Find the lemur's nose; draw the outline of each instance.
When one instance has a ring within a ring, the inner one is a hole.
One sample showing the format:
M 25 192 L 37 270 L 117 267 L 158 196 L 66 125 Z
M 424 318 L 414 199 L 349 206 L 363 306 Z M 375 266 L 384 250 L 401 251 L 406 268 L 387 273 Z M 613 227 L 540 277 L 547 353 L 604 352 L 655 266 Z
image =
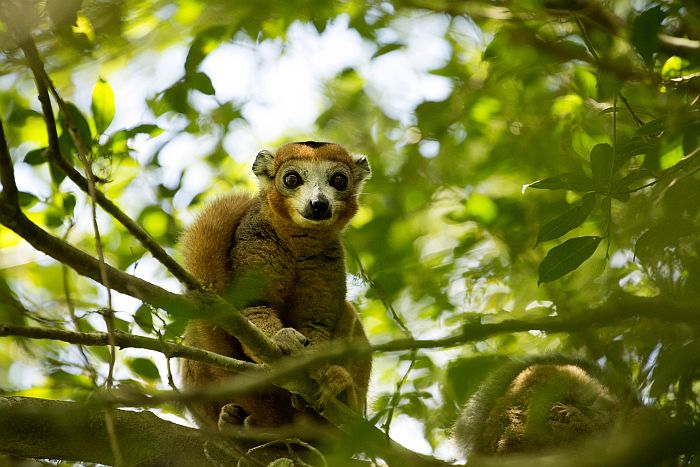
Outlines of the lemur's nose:
M 324 198 L 314 199 L 310 200 L 310 205 L 313 215 L 319 215 L 324 214 L 328 211 L 329 205 L 329 201 Z

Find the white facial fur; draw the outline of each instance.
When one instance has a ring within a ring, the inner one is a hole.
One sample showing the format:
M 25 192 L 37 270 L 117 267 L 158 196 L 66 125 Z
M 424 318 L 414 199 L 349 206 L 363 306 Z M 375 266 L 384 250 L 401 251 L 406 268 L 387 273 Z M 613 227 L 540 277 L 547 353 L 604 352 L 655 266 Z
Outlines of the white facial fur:
M 290 214 L 295 223 L 303 227 L 319 226 L 333 224 L 343 210 L 347 199 L 355 193 L 355 182 L 352 170 L 344 163 L 327 160 L 317 160 L 299 159 L 289 161 L 280 167 L 276 174 L 275 181 L 277 189 L 284 197 Z M 331 185 L 333 178 L 339 175 L 344 176 L 347 180 L 347 184 L 342 190 Z M 287 186 L 284 178 L 291 174 L 297 174 L 302 182 L 295 187 Z M 311 204 L 324 206 L 327 201 L 327 209 L 320 209 L 324 212 L 313 212 Z
M 335 223 L 345 212 L 348 201 L 360 191 L 363 183 L 372 173 L 366 156 L 359 154 L 351 154 L 352 164 L 326 159 L 300 157 L 288 160 L 275 170 L 275 155 L 267 150 L 262 150 L 257 155 L 252 168 L 258 178 L 262 192 L 273 190 L 282 197 L 285 210 L 296 224 L 302 227 L 321 227 Z M 314 147 L 331 143 L 302 142 L 297 144 Z M 286 179 L 293 172 L 293 179 Z M 337 183 L 339 177 L 342 183 Z

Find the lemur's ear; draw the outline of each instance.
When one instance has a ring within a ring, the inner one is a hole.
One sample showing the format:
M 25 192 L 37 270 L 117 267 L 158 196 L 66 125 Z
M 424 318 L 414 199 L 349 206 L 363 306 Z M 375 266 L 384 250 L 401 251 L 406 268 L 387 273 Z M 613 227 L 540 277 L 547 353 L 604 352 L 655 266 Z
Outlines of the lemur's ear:
M 274 155 L 270 151 L 266 150 L 261 150 L 257 155 L 252 167 L 253 172 L 258 178 L 261 182 L 267 182 L 271 180 L 274 176 L 273 170 L 273 165 Z
M 353 154 L 352 157 L 354 162 L 353 173 L 354 178 L 356 182 L 360 182 L 368 178 L 371 174 L 371 170 L 366 156 L 359 154 Z

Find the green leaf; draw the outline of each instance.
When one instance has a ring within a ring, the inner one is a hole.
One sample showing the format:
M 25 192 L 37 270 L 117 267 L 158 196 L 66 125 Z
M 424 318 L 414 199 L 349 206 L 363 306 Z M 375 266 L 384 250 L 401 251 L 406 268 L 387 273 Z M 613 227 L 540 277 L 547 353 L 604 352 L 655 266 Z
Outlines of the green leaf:
M 27 120 L 31 118 L 35 118 L 42 119 L 43 117 L 41 113 L 31 109 L 27 109 L 22 107 L 17 107 L 12 110 L 10 114 L 7 118 L 8 123 L 14 126 L 20 127 L 26 124 Z
M 198 67 L 208 54 L 217 48 L 221 42 L 227 35 L 228 27 L 222 26 L 213 26 L 198 33 L 192 42 L 185 63 L 185 70 L 186 74 L 191 74 L 196 72 Z
M 652 262 L 662 255 L 663 251 L 669 246 L 678 245 L 680 239 L 692 235 L 697 235 L 698 231 L 696 225 L 691 221 L 684 219 L 665 219 L 664 221 L 647 229 L 637 240 L 634 249 L 634 255 L 646 262 Z
M 87 120 L 77 106 L 70 102 L 66 102 L 66 106 L 68 114 L 81 142 L 85 145 L 86 149 L 89 149 L 92 145 L 92 135 Z M 65 115 L 61 114 L 60 121 L 63 132 L 61 136 L 62 141 L 59 141 L 65 145 L 60 147 L 64 155 L 70 154 L 74 150 L 76 150 L 72 139 L 73 137 L 68 130 L 68 126 Z
M 526 186 L 526 188 L 530 188 L 554 190 L 562 189 L 580 192 L 587 192 L 594 191 L 595 187 L 593 181 L 588 177 L 586 175 L 574 173 L 564 173 L 556 176 L 543 179 L 532 183 Z
M 197 72 L 186 76 L 185 80 L 191 88 L 196 90 L 206 95 L 215 95 L 215 90 L 209 76 L 202 72 Z
M 613 183 L 611 195 L 616 199 L 626 201 L 630 198 L 630 190 L 631 190 L 641 187 L 646 180 L 654 177 L 653 173 L 647 169 L 638 169 L 629 172 L 626 176 Z
M 599 236 L 585 236 L 570 239 L 560 245 L 551 249 L 540 264 L 538 270 L 538 285 L 542 283 L 553 281 L 576 269 L 594 253 L 603 238 Z
M 143 124 L 135 126 L 129 129 L 124 130 L 128 138 L 134 137 L 139 134 L 146 134 L 152 137 L 155 137 L 163 132 L 162 128 L 155 124 Z
M 138 326 L 146 332 L 153 332 L 153 320 L 151 307 L 149 305 L 143 304 L 137 310 L 134 315 L 134 319 Z
M 596 188 L 606 191 L 609 186 L 613 173 L 613 148 L 609 144 L 606 143 L 602 144 L 596 144 L 591 151 L 591 172 Z
M 655 142 L 650 142 L 640 137 L 632 137 L 618 144 L 615 149 L 615 157 L 613 171 L 615 173 L 632 157 L 643 154 L 647 154 L 655 148 L 656 144 Z
M 40 200 L 36 196 L 30 193 L 21 191 L 18 194 L 18 201 L 21 208 L 29 208 L 35 204 Z
M 155 381 L 160 379 L 160 374 L 158 369 L 154 363 L 150 359 L 144 358 L 135 358 L 127 360 L 127 364 L 134 373 L 148 381 Z
M 633 22 L 630 40 L 639 54 L 649 66 L 653 66 L 653 55 L 658 49 L 659 44 L 658 35 L 662 21 L 666 18 L 666 13 L 657 5 L 641 13 Z
M 661 71 L 661 75 L 664 80 L 668 80 L 673 78 L 677 78 L 682 76 L 684 68 L 687 66 L 687 62 L 675 55 L 668 58 L 662 67 Z
M 114 316 L 112 320 L 114 325 L 114 329 L 124 332 L 129 332 L 130 324 L 132 324 L 128 321 L 119 318 L 115 316 Z
M 113 91 L 111 87 L 107 82 L 100 78 L 93 88 L 91 109 L 95 123 L 96 130 L 98 134 L 102 134 L 108 127 L 114 118 L 115 112 L 115 100 Z
M 598 144 L 592 148 L 590 156 L 590 161 L 593 180 L 597 188 L 607 189 L 609 187 L 613 173 L 613 148 L 609 144 L 606 143 L 602 144 Z
M 64 213 L 73 216 L 75 206 L 77 201 L 75 195 L 71 193 L 61 193 L 61 202 Z
M 556 239 L 577 227 L 583 223 L 587 219 L 594 207 L 596 202 L 596 197 L 595 193 L 587 193 L 578 204 L 572 207 L 558 217 L 545 224 L 539 231 L 536 243 Z
M 638 188 L 636 187 L 632 187 L 633 184 L 648 180 L 649 179 L 654 177 L 653 173 L 649 170 L 644 168 L 630 171 L 627 175 L 622 178 L 614 183 L 612 191 L 613 194 L 618 194 L 627 191 L 632 188 Z
M 399 43 L 390 43 L 382 46 L 373 54 L 372 59 L 376 58 L 394 51 L 405 48 L 405 44 Z
M 36 149 L 28 152 L 24 157 L 23 162 L 33 166 L 42 164 L 48 161 L 46 157 L 45 158 L 45 153 L 48 148 L 44 147 L 42 148 Z
M 666 117 L 660 117 L 645 124 L 636 130 L 636 136 L 655 136 L 663 132 L 666 128 Z
M 154 110 L 157 116 L 170 110 L 183 114 L 187 114 L 191 109 L 188 102 L 188 84 L 183 81 L 179 81 L 163 92 L 161 98 L 156 100 L 156 104 L 166 104 L 164 105 L 158 105 Z

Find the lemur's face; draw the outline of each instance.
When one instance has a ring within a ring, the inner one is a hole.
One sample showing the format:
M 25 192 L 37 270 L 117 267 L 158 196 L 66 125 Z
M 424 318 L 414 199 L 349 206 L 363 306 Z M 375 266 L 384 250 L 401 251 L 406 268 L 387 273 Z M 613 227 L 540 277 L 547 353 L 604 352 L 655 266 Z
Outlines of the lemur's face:
M 318 161 L 306 159 L 300 159 L 287 161 L 279 168 L 275 177 L 275 184 L 278 191 L 284 198 L 285 204 L 292 220 L 301 227 L 308 227 L 333 224 L 337 221 L 340 214 L 344 211 L 349 197 L 355 193 L 354 182 L 350 168 L 344 163 L 327 160 Z
M 362 186 L 362 182 L 370 175 L 370 169 L 366 157 L 358 155 L 351 155 L 339 145 L 328 143 L 305 142 L 286 144 L 274 154 L 268 151 L 260 151 L 252 168 L 259 180 L 266 200 L 273 211 L 293 225 L 304 228 L 342 228 L 357 211 L 357 195 Z

